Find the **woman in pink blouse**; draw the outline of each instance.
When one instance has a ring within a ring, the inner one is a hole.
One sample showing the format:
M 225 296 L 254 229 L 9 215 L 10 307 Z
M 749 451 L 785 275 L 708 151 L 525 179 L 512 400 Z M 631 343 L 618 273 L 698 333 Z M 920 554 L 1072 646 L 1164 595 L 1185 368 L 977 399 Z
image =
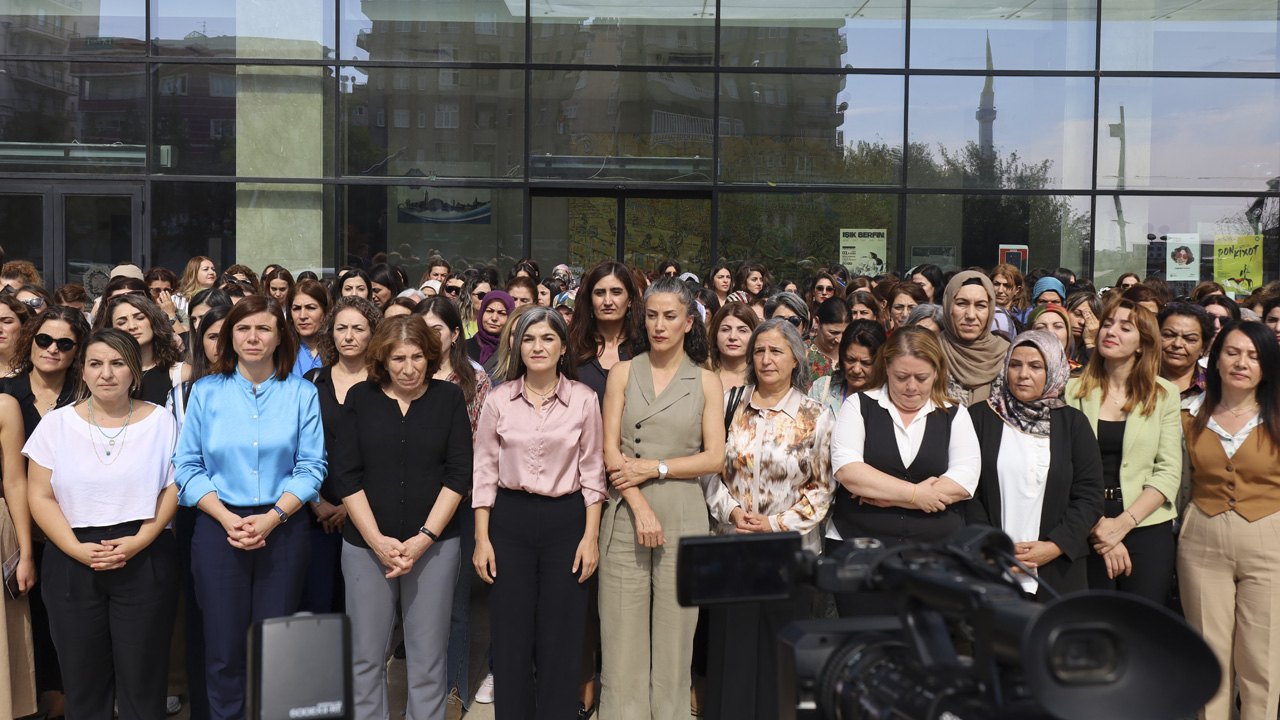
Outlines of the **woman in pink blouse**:
M 603 459 L 602 421 L 596 392 L 574 379 L 576 362 L 568 343 L 568 328 L 557 310 L 537 306 L 520 315 L 513 335 L 520 347 L 507 382 L 489 393 L 477 429 L 473 498 L 476 526 L 475 568 L 482 579 L 493 586 L 489 596 L 495 684 L 495 709 L 498 720 L 563 719 L 577 714 L 581 650 L 588 597 L 586 581 L 595 571 L 599 560 L 598 539 L 602 505 L 607 496 Z

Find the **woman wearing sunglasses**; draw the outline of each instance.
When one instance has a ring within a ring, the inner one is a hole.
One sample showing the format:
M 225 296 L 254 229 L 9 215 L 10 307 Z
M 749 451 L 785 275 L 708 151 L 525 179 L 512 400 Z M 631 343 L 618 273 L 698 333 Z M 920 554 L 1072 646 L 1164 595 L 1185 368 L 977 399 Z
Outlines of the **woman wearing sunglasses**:
M 84 315 L 71 307 L 53 306 L 46 308 L 24 325 L 15 350 L 14 376 L 3 381 L 0 391 L 11 396 L 18 402 L 23 420 L 25 439 L 29 439 L 43 417 L 53 410 L 72 404 L 79 395 L 81 368 L 78 349 L 91 330 Z M 30 592 L 37 691 L 54 695 L 45 702 L 51 717 L 61 715 L 62 676 L 49 628 L 49 618 L 45 608 L 41 584 L 37 583 Z M 17 527 L 30 527 L 30 515 L 25 503 L 20 509 L 16 503 L 9 506 Z M 45 542 L 41 540 L 32 544 L 34 565 L 38 568 L 43 561 Z

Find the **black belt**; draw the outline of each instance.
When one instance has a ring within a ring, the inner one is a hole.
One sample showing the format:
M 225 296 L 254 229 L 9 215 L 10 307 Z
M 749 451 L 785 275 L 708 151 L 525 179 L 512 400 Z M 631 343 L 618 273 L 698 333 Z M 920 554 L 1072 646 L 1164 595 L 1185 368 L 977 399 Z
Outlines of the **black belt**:
M 1104 488 L 1103 492 L 1104 500 L 1118 501 L 1123 502 L 1122 491 L 1120 487 L 1116 487 L 1112 488 Z

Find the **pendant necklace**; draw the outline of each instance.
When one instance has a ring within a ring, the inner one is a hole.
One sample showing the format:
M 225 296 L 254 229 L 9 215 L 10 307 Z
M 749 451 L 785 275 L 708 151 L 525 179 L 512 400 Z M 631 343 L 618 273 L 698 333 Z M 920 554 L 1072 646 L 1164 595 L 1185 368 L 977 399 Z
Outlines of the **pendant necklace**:
M 113 435 L 106 433 L 96 421 L 93 410 L 93 403 L 92 398 L 89 403 L 89 417 L 91 422 L 106 441 L 106 456 L 112 456 L 112 449 L 116 444 L 116 439 L 126 432 L 131 420 L 133 408 L 133 399 L 130 397 L 129 410 L 125 424 Z M 121 447 L 123 447 L 123 438 L 121 438 Z

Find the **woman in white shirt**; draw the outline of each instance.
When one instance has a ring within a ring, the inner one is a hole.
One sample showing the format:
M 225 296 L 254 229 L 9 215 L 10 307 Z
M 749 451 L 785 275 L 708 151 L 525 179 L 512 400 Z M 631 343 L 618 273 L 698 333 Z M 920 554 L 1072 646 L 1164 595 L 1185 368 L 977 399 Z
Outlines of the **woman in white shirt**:
M 177 496 L 172 458 L 179 432 L 173 415 L 141 399 L 141 361 L 138 343 L 124 331 L 111 328 L 96 331 L 87 338 L 82 376 L 89 398 L 46 414 L 22 451 L 29 459 L 29 500 L 34 520 L 51 541 L 41 568 L 54 643 L 61 661 L 68 717 L 111 718 L 115 704 L 121 720 L 165 717 L 168 657 L 176 607 L 178 580 L 174 536 L 165 529 L 175 515 Z
M 978 483 L 980 459 L 977 439 L 967 410 L 946 395 L 947 362 L 938 339 L 929 330 L 904 327 L 893 334 L 877 352 L 871 385 L 876 389 L 849 396 L 838 415 L 831 442 L 832 462 L 838 484 L 831 512 L 834 530 L 843 538 L 875 537 L 889 546 L 943 540 L 965 525 L 958 503 L 971 497 Z M 855 614 L 852 597 L 836 596 L 841 615 Z M 842 552 L 838 546 L 828 543 L 829 551 Z
M 1029 330 L 1015 337 L 1003 367 L 994 382 L 991 398 L 968 408 L 982 452 L 982 474 L 973 500 L 964 506 L 968 524 L 988 525 L 1003 529 L 1015 543 L 1015 557 L 1059 594 L 1088 588 L 1085 558 L 1090 554 L 1089 532 L 1102 516 L 1102 470 L 1100 449 L 1086 416 L 1060 399 L 1071 370 L 1060 339 L 1050 330 Z M 1032 576 L 1020 575 L 1024 589 L 1044 601 L 1048 596 Z

